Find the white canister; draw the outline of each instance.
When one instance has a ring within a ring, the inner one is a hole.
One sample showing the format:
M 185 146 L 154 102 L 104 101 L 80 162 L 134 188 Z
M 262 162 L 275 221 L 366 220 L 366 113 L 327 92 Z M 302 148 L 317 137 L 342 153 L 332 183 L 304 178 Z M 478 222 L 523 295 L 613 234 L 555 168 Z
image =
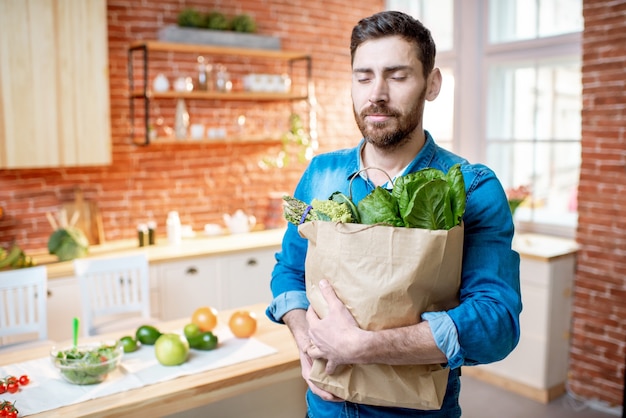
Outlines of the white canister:
M 179 215 L 177 211 L 169 211 L 166 223 L 168 245 L 179 245 L 182 241 L 182 227 Z

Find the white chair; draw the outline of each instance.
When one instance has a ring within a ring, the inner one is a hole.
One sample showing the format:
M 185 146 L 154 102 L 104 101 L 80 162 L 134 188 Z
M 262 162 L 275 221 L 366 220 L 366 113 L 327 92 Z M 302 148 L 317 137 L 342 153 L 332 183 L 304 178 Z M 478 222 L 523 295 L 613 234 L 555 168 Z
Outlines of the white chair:
M 149 264 L 146 254 L 142 252 L 122 256 L 89 258 L 80 258 L 73 261 L 80 289 L 82 313 L 82 321 L 81 328 L 85 336 L 89 336 L 126 330 L 133 330 L 144 324 L 152 324 L 156 322 L 151 316 L 150 304 Z
M 37 346 L 45 344 L 52 346 L 53 342 L 47 340 L 47 271 L 45 266 L 32 267 L 9 270 L 0 272 L 0 352 Z

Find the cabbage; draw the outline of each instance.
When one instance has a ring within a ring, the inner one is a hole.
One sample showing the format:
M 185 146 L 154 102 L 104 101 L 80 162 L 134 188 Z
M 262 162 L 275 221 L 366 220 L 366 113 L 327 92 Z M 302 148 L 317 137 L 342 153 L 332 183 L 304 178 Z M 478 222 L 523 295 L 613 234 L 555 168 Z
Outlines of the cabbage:
M 60 228 L 53 232 L 48 241 L 48 249 L 50 254 L 58 255 L 59 261 L 67 261 L 87 255 L 89 242 L 83 231 L 75 227 L 66 227 L 64 228 Z

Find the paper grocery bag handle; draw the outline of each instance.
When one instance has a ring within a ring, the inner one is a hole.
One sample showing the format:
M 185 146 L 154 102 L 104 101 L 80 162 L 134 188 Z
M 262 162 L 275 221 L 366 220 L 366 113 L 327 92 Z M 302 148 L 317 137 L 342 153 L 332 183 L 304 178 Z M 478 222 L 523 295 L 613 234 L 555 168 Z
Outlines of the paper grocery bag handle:
M 355 177 L 356 178 L 361 173 L 363 172 L 371 169 L 378 170 L 385 174 L 389 180 L 393 187 L 393 180 L 386 171 L 380 168 L 376 167 L 365 167 L 356 172 L 354 176 L 351 179 L 349 185 L 349 198 L 352 202 L 352 183 Z

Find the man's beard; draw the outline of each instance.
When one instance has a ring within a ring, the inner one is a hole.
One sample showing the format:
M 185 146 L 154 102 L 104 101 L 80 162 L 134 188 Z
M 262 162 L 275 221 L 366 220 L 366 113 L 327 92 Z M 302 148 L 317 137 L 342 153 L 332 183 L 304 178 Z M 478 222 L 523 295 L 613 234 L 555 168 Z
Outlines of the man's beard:
M 356 122 L 365 140 L 380 149 L 389 150 L 395 149 L 409 141 L 416 128 L 421 125 L 424 107 L 425 94 L 425 90 L 420 96 L 416 104 L 411 111 L 405 114 L 398 110 L 389 107 L 385 105 L 373 105 L 365 109 L 359 114 L 353 109 Z M 388 121 L 370 123 L 366 122 L 365 117 L 372 114 L 385 115 L 390 117 Z

